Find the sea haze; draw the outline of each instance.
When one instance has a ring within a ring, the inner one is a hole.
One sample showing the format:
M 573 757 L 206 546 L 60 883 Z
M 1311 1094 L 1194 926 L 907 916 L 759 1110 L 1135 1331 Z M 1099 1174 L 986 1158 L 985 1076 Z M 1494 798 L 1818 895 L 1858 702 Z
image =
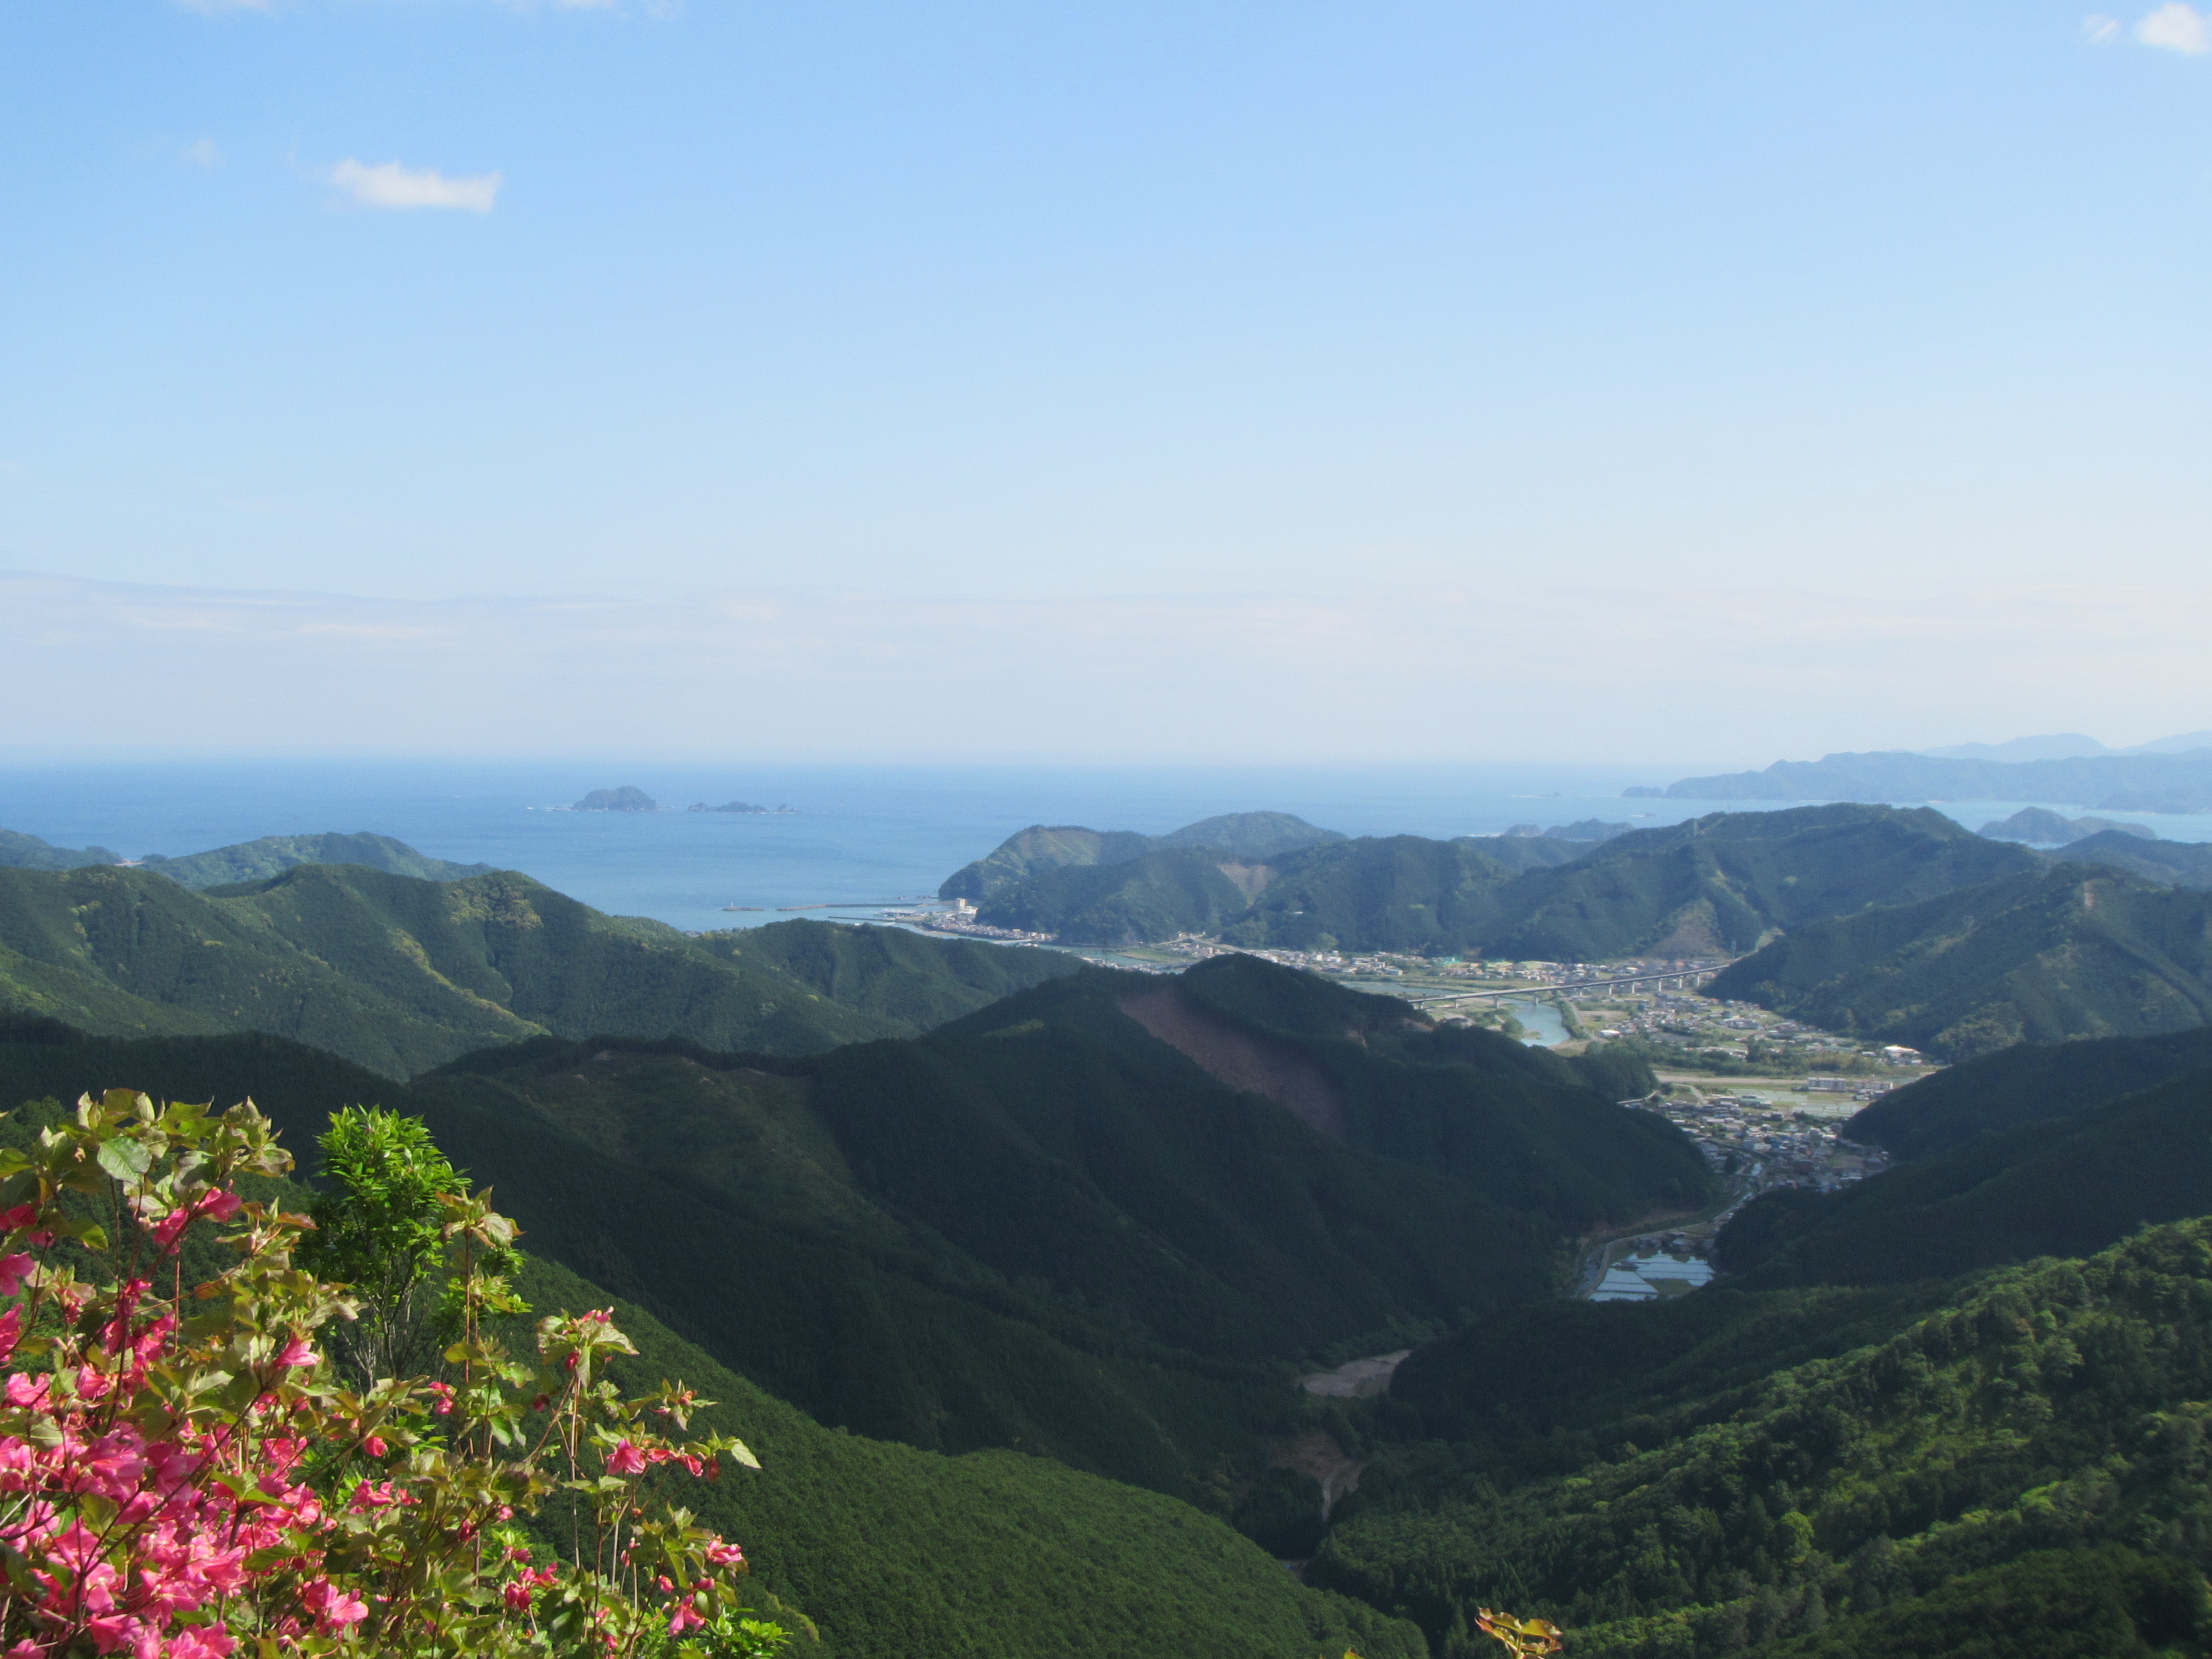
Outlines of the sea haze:
M 1441 838 L 1594 818 L 1650 827 L 1723 810 L 1771 810 L 1784 804 L 1623 799 L 1625 786 L 1667 783 L 1695 768 L 1225 769 L 678 766 L 659 763 L 270 762 L 97 763 L 0 767 L 0 824 L 64 846 L 104 845 L 128 857 L 191 853 L 270 835 L 366 830 L 394 836 L 434 857 L 514 868 L 597 908 L 696 930 L 763 924 L 785 905 L 869 902 L 931 893 L 946 875 L 1030 823 L 1073 823 L 1159 833 L 1218 812 L 1277 809 L 1352 835 L 1414 834 Z M 656 813 L 581 813 L 562 810 L 592 789 L 628 785 L 641 787 L 665 809 Z M 2108 813 L 2147 823 L 2168 840 L 2212 840 L 2212 819 Z M 749 816 L 669 810 L 736 799 L 796 809 L 788 815 Z M 1974 827 L 2022 803 L 1950 803 L 1942 809 Z M 758 912 L 726 912 L 731 903 L 764 907 Z

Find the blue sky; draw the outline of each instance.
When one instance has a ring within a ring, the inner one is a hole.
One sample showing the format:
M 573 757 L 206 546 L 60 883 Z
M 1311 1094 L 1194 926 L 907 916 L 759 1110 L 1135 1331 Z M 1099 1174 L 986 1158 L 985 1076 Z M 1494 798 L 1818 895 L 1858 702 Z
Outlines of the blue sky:
M 272 747 L 561 749 L 585 727 L 682 750 L 978 757 L 1480 759 L 1548 754 L 1735 761 L 2079 727 L 2123 743 L 2211 723 L 2197 664 L 2207 610 L 2208 226 L 2212 226 L 2212 22 L 2180 3 L 2100 16 L 2051 4 L 1034 3 L 497 4 L 493 0 L 14 0 L 0 15 L 0 565 L 18 574 L 0 632 L 15 661 L 64 664 L 96 641 L 198 689 L 131 707 L 137 741 Z M 15 744 L 106 743 L 124 715 L 77 689 L 18 705 Z M 512 689 L 459 727 L 423 688 L 455 673 Z

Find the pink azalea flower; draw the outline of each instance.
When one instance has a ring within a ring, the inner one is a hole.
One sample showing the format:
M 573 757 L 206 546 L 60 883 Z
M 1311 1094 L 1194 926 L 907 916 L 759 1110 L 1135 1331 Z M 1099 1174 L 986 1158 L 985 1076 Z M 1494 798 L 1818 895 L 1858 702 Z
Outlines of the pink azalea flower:
M 0 1296 L 11 1296 L 17 1293 L 26 1275 L 36 1266 L 35 1258 L 27 1252 L 19 1252 L 0 1258 Z
M 225 1659 L 236 1646 L 236 1641 L 221 1622 L 210 1625 L 186 1627 L 170 1635 L 163 1659 Z
M 196 1206 L 200 1214 L 216 1222 L 228 1221 L 241 1206 L 242 1200 L 236 1193 L 226 1190 L 216 1190 L 206 1194 Z
M 620 1442 L 607 1459 L 606 1468 L 611 1474 L 624 1476 L 641 1473 L 647 1465 L 643 1453 L 626 1438 Z
M 141 1630 L 142 1621 L 131 1615 L 120 1613 L 86 1620 L 84 1627 L 92 1638 L 96 1651 L 103 1655 L 115 1652 L 127 1645 L 132 1645 L 134 1638 Z
M 337 1589 L 325 1578 L 311 1582 L 301 1593 L 301 1602 L 315 1615 L 319 1624 L 326 1630 L 338 1629 L 366 1619 L 368 1611 L 365 1603 L 357 1595 Z

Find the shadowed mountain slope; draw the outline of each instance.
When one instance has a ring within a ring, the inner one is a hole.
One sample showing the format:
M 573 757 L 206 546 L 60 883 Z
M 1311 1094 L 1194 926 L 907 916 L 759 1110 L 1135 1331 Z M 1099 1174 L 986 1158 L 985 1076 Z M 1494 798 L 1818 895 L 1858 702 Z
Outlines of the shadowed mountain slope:
M 0 1045 L 0 1083 L 67 1098 L 70 1069 L 179 1093 L 269 1071 L 255 1094 L 296 1141 L 337 1106 L 364 1097 L 423 1115 L 444 1147 L 531 1231 L 532 1248 L 645 1304 L 690 1340 L 827 1421 L 935 1449 L 1012 1445 L 1170 1491 L 1247 1446 L 1254 1425 L 1285 1409 L 1278 1367 L 1342 1343 L 1449 1325 L 1551 1292 L 1571 1237 L 1590 1224 L 1696 1201 L 1706 1178 L 1692 1147 L 1667 1124 L 1613 1107 L 1565 1062 L 1479 1033 L 1436 1032 L 1399 1005 L 1234 957 L 1191 977 L 1221 993 L 1209 1015 L 1315 1068 L 1346 1103 L 1342 1139 L 1319 1133 L 1271 1098 L 1229 1087 L 1121 1011 L 1121 1000 L 1159 989 L 1158 979 L 1092 970 L 1032 988 L 919 1040 L 854 1044 L 806 1059 L 719 1054 L 678 1042 L 549 1040 L 480 1053 L 401 1086 L 259 1037 L 217 1078 L 222 1042 L 86 1047 L 75 1036 Z
M 615 1300 L 615 1320 L 640 1351 L 612 1369 L 622 1385 L 642 1391 L 663 1377 L 679 1379 L 715 1402 L 694 1420 L 701 1431 L 737 1434 L 762 1460 L 759 1472 L 735 1470 L 686 1494 L 707 1525 L 745 1547 L 753 1582 L 810 1617 L 823 1639 L 798 1648 L 826 1659 L 1024 1659 L 1045 1652 L 1076 1659 L 1334 1659 L 1350 1647 L 1373 1659 L 1427 1659 L 1419 1632 L 1353 1601 L 1299 1586 L 1273 1558 L 1217 1520 L 1179 1501 L 1074 1471 L 1051 1460 L 993 1449 L 951 1457 L 828 1430 L 731 1371 L 634 1304 Z M 538 1313 L 607 1306 L 611 1298 L 599 1286 L 550 1261 L 529 1260 L 520 1285 Z
M 1876 1099 L 1847 1121 L 1841 1133 L 1850 1140 L 1884 1147 L 1900 1159 L 1916 1158 L 1953 1149 L 1984 1133 L 2065 1116 L 2212 1066 L 2212 1026 L 2152 1036 L 2081 1040 L 2055 1044 L 2021 1044 L 1952 1066 Z
M 1880 1285 L 1948 1278 L 2047 1255 L 2082 1255 L 2115 1243 L 2142 1224 L 2212 1213 L 2212 1068 L 2059 1117 L 1982 1135 L 1828 1194 L 1790 1188 L 1760 1197 L 1732 1218 L 1717 1243 L 1716 1262 L 1748 1288 L 1809 1284 Z

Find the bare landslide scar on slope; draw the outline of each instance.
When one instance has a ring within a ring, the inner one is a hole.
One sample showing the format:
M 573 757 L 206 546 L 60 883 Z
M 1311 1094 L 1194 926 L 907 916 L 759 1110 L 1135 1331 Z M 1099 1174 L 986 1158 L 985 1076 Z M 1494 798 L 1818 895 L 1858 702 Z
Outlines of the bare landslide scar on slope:
M 1318 1067 L 1305 1056 L 1274 1045 L 1203 1009 L 1174 984 L 1123 997 L 1118 1006 L 1155 1037 L 1178 1050 L 1226 1086 L 1268 1098 L 1318 1132 L 1336 1139 L 1343 1139 L 1343 1102 Z

